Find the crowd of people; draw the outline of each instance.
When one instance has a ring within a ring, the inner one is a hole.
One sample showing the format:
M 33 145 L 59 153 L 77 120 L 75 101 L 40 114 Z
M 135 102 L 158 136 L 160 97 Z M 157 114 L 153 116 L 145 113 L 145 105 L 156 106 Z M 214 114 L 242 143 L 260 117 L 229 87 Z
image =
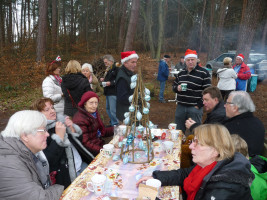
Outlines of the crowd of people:
M 53 61 L 47 64 L 46 75 L 42 85 L 43 96 L 32 103 L 31 110 L 19 111 L 12 115 L 5 129 L 1 132 L 0 139 L 0 199 L 59 199 L 62 193 L 88 165 L 100 151 L 105 142 L 102 138 L 114 135 L 114 127 L 122 123 L 124 119 L 124 113 L 128 111 L 130 104 L 129 98 L 135 90 L 130 87 L 131 77 L 135 74 L 139 57 L 135 51 L 121 52 L 121 67 L 110 54 L 103 56 L 103 62 L 106 67 L 102 77 L 98 77 L 94 74 L 93 66 L 87 62 L 82 65 L 77 60 L 70 60 L 65 69 L 65 75 L 60 76 L 61 60 L 59 56 Z M 212 86 L 210 73 L 198 64 L 198 56 L 196 51 L 188 49 L 175 67 L 179 72 L 175 77 L 172 87 L 173 92 L 177 93 L 177 105 L 174 120 L 178 129 L 184 133 L 187 131 L 194 134 L 194 138 L 189 148 L 191 149 L 193 165 L 189 168 L 170 171 L 154 171 L 152 175 L 144 177 L 137 181 L 137 186 L 143 181 L 154 178 L 162 181 L 162 186 L 179 185 L 182 189 L 183 199 L 265 199 L 259 193 L 258 185 L 262 183 L 262 178 L 259 174 L 267 172 L 267 159 L 263 157 L 265 129 L 261 121 L 253 115 L 255 106 L 250 96 L 245 90 L 243 82 L 249 78 L 251 74 L 248 67 L 244 63 L 244 56 L 240 53 L 236 59 L 236 63 L 232 68 L 232 59 L 224 58 L 224 67 L 217 72 L 219 79 L 218 86 Z M 159 102 L 166 103 L 164 96 L 165 85 L 169 75 L 169 62 L 171 57 L 165 54 L 159 63 L 159 71 L 157 79 L 160 83 Z M 106 97 L 106 111 L 110 119 L 110 124 L 106 125 L 102 122 L 98 108 L 100 97 L 103 93 Z M 207 112 L 207 117 L 202 124 L 203 109 Z

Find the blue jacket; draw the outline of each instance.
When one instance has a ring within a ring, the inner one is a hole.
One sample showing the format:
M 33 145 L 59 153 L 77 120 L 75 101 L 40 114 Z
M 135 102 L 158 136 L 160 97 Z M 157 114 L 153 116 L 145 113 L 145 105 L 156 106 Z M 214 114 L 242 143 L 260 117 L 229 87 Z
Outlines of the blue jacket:
M 160 59 L 158 71 L 158 75 L 157 80 L 161 82 L 164 81 L 168 80 L 169 72 L 169 68 L 165 60 L 163 58 L 161 61 Z

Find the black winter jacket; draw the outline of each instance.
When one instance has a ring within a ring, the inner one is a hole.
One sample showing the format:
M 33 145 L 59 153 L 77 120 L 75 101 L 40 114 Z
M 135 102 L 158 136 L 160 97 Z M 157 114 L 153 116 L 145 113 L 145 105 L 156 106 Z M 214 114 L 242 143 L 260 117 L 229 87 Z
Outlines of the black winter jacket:
M 75 104 L 77 105 L 80 101 L 83 94 L 88 91 L 92 91 L 90 84 L 87 78 L 81 73 L 76 73 L 78 74 L 67 74 L 62 77 L 62 81 L 61 85 L 62 91 L 64 95 L 65 100 L 64 109 L 64 114 L 65 114 L 72 117 L 76 113 L 78 109 L 75 106 Z M 67 90 L 69 90 L 70 93 L 75 103 L 73 106 L 73 104 L 71 99 Z
M 107 73 L 104 79 L 105 82 L 110 81 L 110 86 L 104 87 L 104 95 L 107 96 L 116 96 L 116 87 L 115 89 L 116 78 L 119 68 L 115 66 L 117 65 L 114 62 L 114 65 L 112 67 Z
M 207 117 L 205 121 L 204 120 L 203 124 L 207 124 L 222 123 L 226 120 L 226 113 L 224 105 L 224 102 L 222 101 L 220 101 L 214 108 L 210 113 L 207 113 Z M 195 128 L 200 125 L 201 125 L 200 123 L 196 123 L 194 124 L 190 127 L 190 131 L 192 132 L 194 128 Z
M 230 159 L 226 159 L 218 162 L 209 174 L 205 176 L 199 190 L 195 196 L 195 200 L 212 200 L 210 199 L 219 200 L 232 200 L 237 199 L 248 200 L 252 200 L 250 192 L 250 186 L 254 178 L 254 174 L 250 171 L 250 163 L 243 155 L 239 153 L 235 153 L 234 158 Z M 153 171 L 153 177 L 160 180 L 162 182 L 162 186 L 171 186 L 178 185 L 182 187 L 184 180 L 189 174 L 195 166 L 185 169 L 181 169 L 169 171 Z M 183 190 L 183 199 L 187 199 L 186 193 Z
M 264 147 L 264 142 L 265 130 L 264 126 L 260 120 L 256 117 L 254 116 L 252 112 L 246 112 L 231 118 L 225 121 L 224 124 L 227 128 L 229 130 L 230 134 L 237 134 L 241 137 L 247 142 L 248 148 L 249 156 L 256 155 L 262 155 Z
M 130 105 L 129 99 L 128 98 L 134 93 L 134 89 L 132 89 L 130 88 L 131 80 L 131 76 L 135 75 L 134 74 L 133 72 L 129 70 L 123 65 L 122 66 L 119 70 L 116 79 L 116 92 L 117 96 L 116 113 L 116 117 L 121 121 L 123 121 L 124 117 L 124 113 L 129 111 L 128 110 Z

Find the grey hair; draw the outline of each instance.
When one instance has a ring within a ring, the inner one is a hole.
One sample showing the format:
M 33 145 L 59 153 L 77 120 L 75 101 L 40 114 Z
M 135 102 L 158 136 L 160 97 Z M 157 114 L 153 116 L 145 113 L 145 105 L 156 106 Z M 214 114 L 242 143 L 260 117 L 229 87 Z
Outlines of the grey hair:
M 255 106 L 250 96 L 247 92 L 243 91 L 232 91 L 229 96 L 232 96 L 232 103 L 238 107 L 238 112 L 241 114 L 247 112 L 254 112 L 255 110 Z
M 106 54 L 108 55 L 104 55 L 103 58 L 103 60 L 106 59 L 114 63 L 115 61 L 112 55 Z
M 19 139 L 22 134 L 35 134 L 38 128 L 42 127 L 46 127 L 47 123 L 47 119 L 46 118 L 41 112 L 30 110 L 22 110 L 24 111 L 19 111 L 12 115 L 10 118 L 6 127 L 1 133 L 3 137 L 12 137 L 17 138 Z

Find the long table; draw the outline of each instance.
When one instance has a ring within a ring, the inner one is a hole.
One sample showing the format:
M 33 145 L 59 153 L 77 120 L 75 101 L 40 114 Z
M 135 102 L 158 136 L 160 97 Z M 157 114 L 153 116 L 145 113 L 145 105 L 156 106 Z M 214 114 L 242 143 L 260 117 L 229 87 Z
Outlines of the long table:
M 162 142 L 166 140 L 171 140 L 171 137 L 169 131 L 165 129 L 159 129 L 163 132 L 167 132 L 167 137 L 163 140 L 158 140 L 153 142 L 154 150 L 154 159 L 150 163 L 140 164 L 133 164 L 131 163 L 123 164 L 122 160 L 114 161 L 110 158 L 106 158 L 101 151 L 98 155 L 88 166 L 73 182 L 67 189 L 65 189 L 60 199 L 63 200 L 76 200 L 80 199 L 84 200 L 95 199 L 99 200 L 103 199 L 107 196 L 111 199 L 136 199 L 138 196 L 138 188 L 136 188 L 136 184 L 137 180 L 143 176 L 150 176 L 154 170 L 171 170 L 180 168 L 180 162 L 181 148 L 182 134 L 179 134 L 178 140 L 174 142 L 174 148 L 172 154 L 166 154 L 163 147 Z M 105 195 L 98 197 L 92 192 L 87 189 L 87 182 L 91 181 L 91 177 L 97 173 L 102 174 L 107 176 L 106 188 L 108 188 Z M 161 188 L 158 197 L 161 199 L 179 199 L 179 186 L 166 186 Z M 121 150 L 117 147 L 114 151 L 113 155 L 119 155 Z M 113 139 L 112 141 L 109 143 L 113 143 Z

